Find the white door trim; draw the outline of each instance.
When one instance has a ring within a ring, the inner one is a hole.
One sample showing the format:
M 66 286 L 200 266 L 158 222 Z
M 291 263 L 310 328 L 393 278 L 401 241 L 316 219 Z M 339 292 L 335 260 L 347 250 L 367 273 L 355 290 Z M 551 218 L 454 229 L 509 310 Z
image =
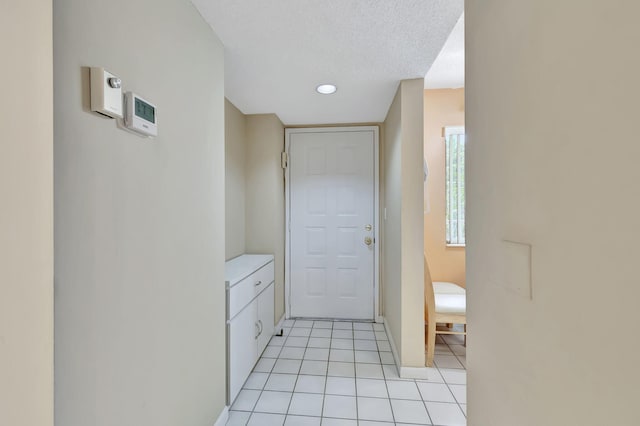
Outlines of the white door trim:
M 374 279 L 374 318 L 371 320 L 378 321 L 380 317 L 379 307 L 380 243 L 380 217 L 379 213 L 380 203 L 379 197 L 380 193 L 379 182 L 379 130 L 378 126 L 351 126 L 347 127 L 328 127 L 306 128 L 289 128 L 285 129 L 285 151 L 289 157 L 291 138 L 291 134 L 302 133 L 315 133 L 373 131 L 374 137 L 374 267 L 373 275 Z M 288 320 L 290 317 L 290 294 L 291 290 L 290 279 L 290 206 L 290 168 L 287 163 L 285 171 L 285 231 L 286 235 L 285 240 L 285 315 Z

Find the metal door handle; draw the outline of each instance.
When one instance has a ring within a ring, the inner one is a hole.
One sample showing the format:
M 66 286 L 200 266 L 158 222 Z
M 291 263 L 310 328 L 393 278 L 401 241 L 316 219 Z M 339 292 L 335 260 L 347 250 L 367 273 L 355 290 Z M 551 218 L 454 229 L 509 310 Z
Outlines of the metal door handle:
M 365 236 L 364 241 L 367 246 L 370 246 L 372 243 L 373 242 L 371 237 L 366 237 Z
M 366 231 L 370 231 L 372 230 L 372 226 L 371 224 L 367 224 L 366 226 L 365 224 L 365 229 Z

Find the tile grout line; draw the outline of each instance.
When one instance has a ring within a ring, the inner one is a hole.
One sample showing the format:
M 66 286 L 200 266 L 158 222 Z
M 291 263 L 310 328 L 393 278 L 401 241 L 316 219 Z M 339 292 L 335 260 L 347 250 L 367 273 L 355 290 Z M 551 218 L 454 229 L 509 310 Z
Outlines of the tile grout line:
M 251 420 L 251 419 L 256 412 L 255 409 L 262 396 L 266 389 L 267 384 L 269 380 L 273 374 L 280 374 L 278 373 L 274 373 L 275 366 L 280 359 L 280 355 L 284 349 L 287 340 L 291 337 L 298 337 L 296 336 L 290 336 L 291 329 L 293 329 L 293 325 L 284 341 L 280 351 L 277 358 L 276 358 L 274 363 L 269 372 L 269 376 L 268 376 L 266 381 L 254 406 L 248 419 L 247 425 Z M 257 412 L 264 414 L 273 414 L 277 415 L 279 413 L 267 413 Z M 288 404 L 291 405 L 291 399 Z M 286 411 L 284 415 L 286 420 Z M 288 411 L 289 405 L 287 408 L 287 413 Z M 290 393 L 293 395 L 293 392 Z M 297 376 L 296 381 L 297 383 Z M 294 388 L 295 390 L 295 383 Z M 295 326 L 295 321 L 294 324 Z M 276 392 L 278 391 L 273 391 Z
M 357 394 L 357 369 L 355 355 L 356 352 L 355 347 L 355 329 L 353 323 L 351 324 L 352 328 L 353 353 L 354 371 L 354 376 L 353 380 L 354 386 L 354 392 L 355 396 L 354 396 L 356 407 L 356 422 L 358 425 L 360 421 L 359 406 Z
M 290 413 L 291 408 L 293 401 L 293 394 L 297 393 L 313 395 L 318 395 L 318 393 L 310 392 L 296 392 L 297 385 L 299 382 L 299 376 L 302 375 L 302 366 L 305 361 L 305 357 L 309 349 L 323 349 L 309 346 L 312 332 L 315 328 L 315 321 L 311 321 L 310 327 L 296 327 L 299 328 L 311 328 L 308 336 L 291 336 L 291 331 L 295 327 L 297 320 L 289 329 L 289 333 L 279 347 L 280 348 L 272 366 L 267 373 L 267 378 L 259 393 L 258 397 L 249 414 L 247 421 L 250 422 L 254 414 L 259 412 L 255 411 L 257 404 L 265 391 L 268 382 L 274 374 L 290 374 L 296 376 L 292 391 L 291 392 L 292 396 L 284 414 L 284 423 L 290 415 L 299 415 L 305 417 L 320 419 L 321 423 L 325 417 L 323 416 L 327 396 L 329 395 L 346 397 L 348 395 L 334 394 L 328 394 L 328 381 L 330 377 L 328 371 L 331 360 L 331 350 L 338 350 L 334 345 L 334 336 L 333 336 L 335 321 L 331 321 L 331 331 L 327 348 L 328 352 L 326 369 L 323 375 L 316 377 L 324 377 L 325 381 L 322 396 L 322 406 L 319 416 L 304 414 L 294 414 Z M 375 399 L 388 400 L 394 424 L 396 421 L 395 414 L 392 405 L 388 385 L 389 380 L 393 381 L 393 377 L 388 377 L 384 369 L 379 342 L 376 335 L 375 340 L 377 351 L 371 351 L 363 350 L 366 352 L 377 352 L 378 363 L 370 362 L 361 363 L 368 365 L 378 365 L 382 372 L 382 377 L 378 378 L 367 378 L 373 380 L 383 380 L 387 396 L 386 398 L 374 397 L 369 397 Z M 290 358 L 281 358 L 282 353 L 290 337 L 303 337 L 307 339 L 303 354 L 302 359 Z M 353 382 L 354 380 L 354 397 L 356 405 L 356 423 L 360 423 L 360 409 L 358 401 L 359 394 L 357 384 L 358 379 L 356 370 L 357 366 L 355 343 L 355 326 L 353 321 L 350 322 L 351 339 L 344 340 L 350 340 L 353 353 L 352 359 L 354 371 Z M 300 363 L 297 373 L 275 373 L 275 366 L 280 360 L 299 361 Z M 455 402 L 450 403 L 446 401 L 446 404 L 455 404 L 463 414 L 466 420 L 466 415 L 462 409 L 461 404 L 451 390 L 451 384 L 445 379 L 442 373 L 442 368 L 436 365 L 436 369 L 441 376 L 445 385 L 453 397 Z M 417 387 L 419 395 L 422 401 L 428 416 L 429 421 L 433 424 L 433 420 L 426 406 L 426 401 L 422 392 L 418 386 L 418 380 L 412 378 L 410 381 Z M 459 370 L 466 372 L 466 368 L 451 349 L 451 345 L 446 341 L 442 339 L 448 349 L 464 367 Z M 415 401 L 415 399 L 393 398 L 402 401 Z M 329 418 L 349 420 L 348 418 L 336 417 L 326 417 Z M 273 390 L 273 392 L 281 392 L 285 393 L 286 391 Z M 266 414 L 277 415 L 277 413 L 264 413 Z M 373 327 L 374 336 L 376 331 Z M 385 337 L 388 337 L 385 330 Z M 338 377 L 348 377 L 342 376 L 335 376 Z M 365 341 L 372 339 L 364 339 Z M 315 374 L 310 375 L 315 377 Z
M 320 415 L 320 424 L 324 423 L 322 421 L 324 412 L 326 396 L 326 392 L 328 379 L 328 372 L 329 362 L 328 360 L 329 358 L 332 345 L 333 333 L 335 323 L 333 321 L 332 323 L 331 332 L 329 340 L 329 355 L 327 359 L 327 368 L 325 372 L 325 379 L 322 401 L 323 399 Z
M 396 422 L 396 417 L 395 412 L 393 406 L 391 402 L 391 396 L 388 388 L 387 379 L 384 369 L 384 368 L 381 367 L 383 372 L 383 376 L 385 388 L 386 390 L 389 403 L 389 406 L 391 410 L 394 426 Z M 386 329 L 385 331 L 385 336 L 386 334 Z M 399 370 L 398 372 L 398 377 L 399 375 Z
M 277 358 L 273 365 L 270 369 L 268 373 L 267 379 L 261 389 L 257 399 L 256 400 L 256 401 L 253 405 L 249 416 L 245 425 L 248 425 L 255 412 L 255 409 L 265 389 L 276 363 L 277 363 Z M 287 337 L 283 343 L 284 348 L 284 344 L 288 338 L 288 335 Z M 282 346 L 281 349 L 282 351 Z
M 294 385 L 291 392 L 291 398 L 287 407 L 285 414 L 285 418 L 283 424 L 286 423 L 287 417 L 289 416 L 289 412 L 291 408 L 291 404 L 292 404 L 296 386 L 297 386 L 298 381 L 303 361 L 302 359 L 300 362 L 300 366 L 298 368 L 298 373 L 294 382 Z M 308 347 L 308 339 L 307 341 L 307 345 L 303 353 L 303 360 L 305 354 Z M 295 327 L 295 323 L 294 321 L 294 325 Z
M 418 392 L 422 400 L 422 402 L 428 417 L 430 423 L 433 425 L 435 424 L 427 406 L 426 403 L 425 397 L 417 384 L 417 380 L 414 380 L 414 384 L 415 384 L 418 390 Z
M 442 376 L 444 382 L 447 387 L 447 388 L 452 395 L 457 404 L 459 409 L 463 414 L 466 420 L 467 416 L 465 412 L 460 405 L 460 403 L 455 395 L 452 391 L 450 385 L 440 370 L 440 369 L 441 368 L 436 366 L 440 375 Z M 450 346 L 448 342 L 443 338 L 443 341 L 452 353 L 453 353 Z M 464 367 L 463 371 L 465 372 L 465 378 L 467 374 L 465 365 L 461 363 Z M 465 394 L 466 392 L 466 379 L 465 381 Z M 465 355 L 466 353 L 466 345 L 465 347 Z M 458 362 L 460 362 L 459 359 Z
M 365 398 L 385 400 L 386 399 L 390 399 L 402 401 L 419 401 L 456 405 L 461 405 L 457 401 L 449 402 L 445 401 L 423 400 L 425 399 L 399 398 L 397 397 L 391 398 L 375 396 L 360 396 Z M 361 377 L 358 379 L 366 380 L 383 381 L 388 382 L 386 381 L 398 382 L 398 380 L 388 380 L 369 378 L 365 377 Z M 317 392 L 294 392 L 307 395 L 321 395 L 321 393 Z M 292 393 L 292 392 L 280 390 L 267 390 L 268 392 L 281 393 Z M 343 394 L 331 393 L 325 395 L 334 396 L 354 396 Z M 343 378 L 350 379 L 354 377 L 334 376 L 328 376 L 335 378 Z M 402 380 L 399 382 L 407 383 L 411 383 L 413 380 Z M 422 382 L 419 383 L 436 384 L 446 384 L 444 383 Z M 239 411 L 250 412 L 245 410 L 231 410 L 234 411 Z M 312 375 L 315 377 L 324 377 L 319 375 Z M 258 389 L 243 389 L 246 390 L 253 390 L 258 391 Z

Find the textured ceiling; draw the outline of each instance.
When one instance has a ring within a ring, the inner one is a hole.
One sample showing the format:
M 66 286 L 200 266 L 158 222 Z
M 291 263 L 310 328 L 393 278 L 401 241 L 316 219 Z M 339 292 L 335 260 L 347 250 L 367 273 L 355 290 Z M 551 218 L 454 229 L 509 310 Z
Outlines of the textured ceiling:
M 383 121 L 400 80 L 424 77 L 464 9 L 462 0 L 192 0 L 203 16 L 212 27 L 225 46 L 225 96 L 245 114 L 276 113 L 285 124 L 314 124 Z M 320 95 L 315 92 L 316 85 L 327 82 L 336 84 L 339 90 L 333 95 Z
M 431 89 L 452 88 L 457 88 L 464 87 L 465 79 L 464 33 L 464 14 L 455 26 L 444 46 L 426 75 L 425 80 L 425 88 Z

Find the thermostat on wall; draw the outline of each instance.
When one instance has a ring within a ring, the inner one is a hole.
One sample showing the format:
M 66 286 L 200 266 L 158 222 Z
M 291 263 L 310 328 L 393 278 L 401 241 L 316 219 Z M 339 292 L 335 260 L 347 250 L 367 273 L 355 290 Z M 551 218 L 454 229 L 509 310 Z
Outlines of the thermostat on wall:
M 103 68 L 97 67 L 90 67 L 90 78 L 91 90 L 90 94 L 91 104 L 91 110 L 112 118 L 122 118 L 122 91 L 121 87 L 122 83 L 120 79 Z
M 155 105 L 132 92 L 127 92 L 124 97 L 124 105 L 125 109 L 124 122 L 125 126 L 129 129 L 143 135 L 152 137 L 157 135 L 157 109 Z

